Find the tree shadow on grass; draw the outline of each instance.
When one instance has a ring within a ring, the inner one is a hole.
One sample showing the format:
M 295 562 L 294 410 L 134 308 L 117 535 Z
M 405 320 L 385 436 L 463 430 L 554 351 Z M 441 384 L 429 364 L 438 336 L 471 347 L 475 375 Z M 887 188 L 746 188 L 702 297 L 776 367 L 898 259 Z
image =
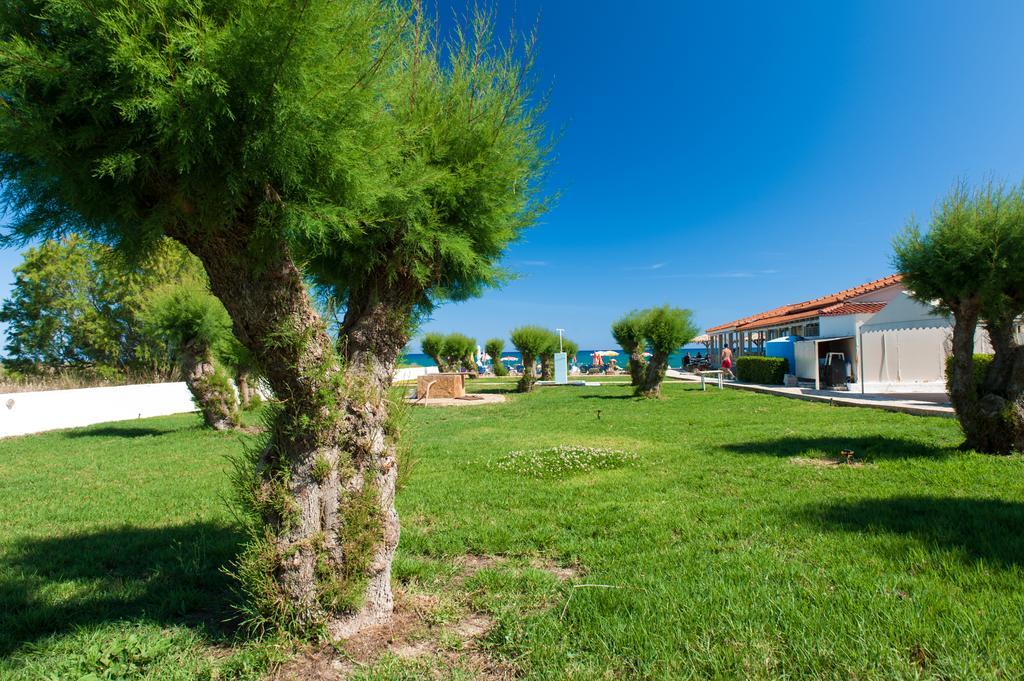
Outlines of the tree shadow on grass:
M 620 395 L 608 395 L 586 394 L 581 396 L 582 399 L 616 400 L 639 400 L 640 398 L 632 394 Z
M 906 496 L 893 498 L 866 499 L 848 503 L 824 504 L 808 508 L 802 513 L 806 519 L 827 529 L 871 533 L 890 533 L 908 535 L 928 545 L 945 549 L 961 550 L 972 559 L 990 561 L 1004 567 L 1024 566 L 1024 535 L 1019 531 L 1024 525 L 1024 503 L 985 499 L 926 496 Z
M 843 450 L 852 450 L 857 458 L 868 461 L 893 460 L 912 458 L 928 458 L 939 459 L 955 454 L 957 450 L 953 447 L 945 447 L 910 439 L 877 435 L 876 436 L 826 437 L 798 437 L 794 436 L 721 445 L 723 449 L 737 453 L 791 458 L 797 456 L 810 456 L 817 453 L 837 458 Z
M 477 388 L 474 386 L 472 390 L 467 391 L 467 395 L 478 394 L 499 394 L 508 395 L 516 392 L 515 386 L 511 386 L 507 387 L 503 386 L 499 386 L 483 388 Z
M 184 428 L 167 428 L 120 426 L 99 426 L 70 430 L 65 434 L 69 437 L 73 438 L 96 437 L 109 437 L 134 438 L 158 436 L 181 432 Z
M 222 639 L 231 633 L 230 583 L 222 568 L 237 555 L 243 536 L 238 529 L 210 523 L 198 523 L 158 528 L 123 527 L 94 533 L 16 541 L 0 557 L 0 658 L 27 644 L 49 635 L 108 622 L 134 620 L 190 626 L 211 640 Z

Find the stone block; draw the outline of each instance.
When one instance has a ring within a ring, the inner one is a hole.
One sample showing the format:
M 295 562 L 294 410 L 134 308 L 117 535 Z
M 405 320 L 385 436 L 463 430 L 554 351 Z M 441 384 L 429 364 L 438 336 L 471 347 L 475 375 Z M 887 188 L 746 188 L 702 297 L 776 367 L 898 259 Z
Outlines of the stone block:
M 465 375 L 456 373 L 423 374 L 417 378 L 417 399 L 430 398 L 457 398 L 465 396 Z

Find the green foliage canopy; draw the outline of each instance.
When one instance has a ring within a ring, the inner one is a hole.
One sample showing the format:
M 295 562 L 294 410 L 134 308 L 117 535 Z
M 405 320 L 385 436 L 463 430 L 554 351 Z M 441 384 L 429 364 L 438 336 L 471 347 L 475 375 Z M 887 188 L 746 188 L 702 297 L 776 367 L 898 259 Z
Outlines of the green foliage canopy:
M 652 354 L 666 356 L 691 341 L 698 335 L 699 330 L 692 319 L 692 312 L 686 309 L 674 308 L 667 305 L 646 310 L 642 316 L 643 337 Z
M 359 207 L 374 204 L 378 194 L 373 174 L 383 171 L 368 160 L 382 157 L 369 151 L 381 142 L 371 121 L 379 109 L 375 89 L 367 86 L 383 65 L 387 26 L 398 25 L 388 4 L 364 0 L 341 2 L 311 0 L 298 12 L 291 2 L 242 0 L 189 3 L 167 0 L 128 3 L 115 0 L 20 0 L 0 5 L 0 89 L 4 94 L 4 115 L 0 117 L 0 176 L 6 201 L 14 210 L 11 241 L 58 235 L 73 227 L 103 241 L 134 248 L 149 248 L 172 225 L 189 232 L 215 232 L 255 205 L 274 212 L 273 236 L 307 246 L 356 229 Z M 325 199 L 345 196 L 344 208 Z
M 525 363 L 526 357 L 535 358 L 550 348 L 552 332 L 545 328 L 534 325 L 527 325 L 513 329 L 510 335 L 511 342 L 523 356 Z
M 476 349 L 476 340 L 460 333 L 452 333 L 445 337 L 441 356 L 449 368 L 455 368 L 461 365 L 467 368 L 472 364 L 472 357 Z
M 642 352 L 644 345 L 644 327 L 643 312 L 634 310 L 619 319 L 612 324 L 611 331 L 616 343 L 628 354 L 634 354 Z
M 46 241 L 25 251 L 22 263 L 15 268 L 15 280 L 10 297 L 0 309 L 0 320 L 8 324 L 7 363 L 23 368 L 56 369 L 105 367 L 125 371 L 153 371 L 165 375 L 173 367 L 173 359 L 162 339 L 149 333 L 141 319 L 148 290 L 155 285 L 204 277 L 198 262 L 183 249 L 168 240 L 162 240 L 147 257 L 137 260 L 126 258 L 103 245 L 73 233 L 61 238 Z
M 145 312 L 145 321 L 155 333 L 161 335 L 177 349 L 189 344 L 198 344 L 219 355 L 233 350 L 235 342 L 231 332 L 231 321 L 223 305 L 199 281 L 186 284 L 178 284 L 159 288 L 150 297 Z
M 439 368 L 444 369 L 444 361 L 442 357 L 445 345 L 445 335 L 440 333 L 432 332 L 424 335 L 421 341 L 421 345 L 423 352 L 433 359 Z
M 466 299 L 509 279 L 498 263 L 506 248 L 547 209 L 549 201 L 539 195 L 548 149 L 540 116 L 544 103 L 533 96 L 529 80 L 533 57 L 532 39 L 520 46 L 514 35 L 504 47 L 493 47 L 492 17 L 477 12 L 471 27 L 446 44 L 433 41 L 437 26 L 416 12 L 406 35 L 395 44 L 399 67 L 379 78 L 379 97 L 386 115 L 379 119 L 393 145 L 386 160 L 387 170 L 366 225 L 326 242 L 323 251 L 308 258 L 308 269 L 342 306 L 357 307 L 382 299 L 411 310 L 420 318 L 441 301 Z
M 973 191 L 960 184 L 939 203 L 926 233 L 912 220 L 894 240 L 894 264 L 916 299 L 929 303 L 937 301 L 942 310 L 955 312 L 966 303 L 978 305 L 983 320 L 1011 319 L 1024 313 L 1024 187 L 1007 187 L 988 185 Z
M 504 340 L 499 338 L 491 338 L 486 342 L 484 347 L 485 351 L 495 363 L 499 362 L 504 350 Z

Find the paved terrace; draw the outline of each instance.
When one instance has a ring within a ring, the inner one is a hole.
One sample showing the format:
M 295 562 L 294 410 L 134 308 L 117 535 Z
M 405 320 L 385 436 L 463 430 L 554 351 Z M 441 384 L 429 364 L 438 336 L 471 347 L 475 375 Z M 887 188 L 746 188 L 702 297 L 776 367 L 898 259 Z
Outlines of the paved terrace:
M 811 389 L 753 384 L 724 381 L 724 387 L 776 395 L 793 399 L 828 403 L 834 406 L 850 406 L 874 408 L 897 412 L 928 416 L 954 417 L 955 413 L 946 393 L 904 393 L 862 394 L 852 391 L 815 390 Z M 665 376 L 674 379 L 700 383 L 700 377 L 695 374 L 670 369 Z M 709 378 L 708 382 L 710 389 L 717 389 L 717 379 L 713 380 Z

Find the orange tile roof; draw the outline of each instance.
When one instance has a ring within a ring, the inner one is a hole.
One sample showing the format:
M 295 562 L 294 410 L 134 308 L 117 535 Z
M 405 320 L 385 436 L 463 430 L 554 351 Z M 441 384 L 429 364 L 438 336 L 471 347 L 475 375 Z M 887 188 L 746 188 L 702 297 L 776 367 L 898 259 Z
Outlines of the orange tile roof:
M 825 296 L 803 302 L 782 306 L 774 309 L 708 328 L 708 333 L 725 330 L 749 330 L 784 324 L 820 316 L 876 312 L 885 305 L 880 303 L 846 303 L 848 299 L 881 290 L 900 283 L 901 275 L 895 274 Z M 853 311 L 837 311 L 847 309 Z
M 821 316 L 837 316 L 855 314 L 873 314 L 878 312 L 886 306 L 886 303 L 880 302 L 866 302 L 862 303 L 854 302 L 845 302 L 830 307 L 821 311 Z

